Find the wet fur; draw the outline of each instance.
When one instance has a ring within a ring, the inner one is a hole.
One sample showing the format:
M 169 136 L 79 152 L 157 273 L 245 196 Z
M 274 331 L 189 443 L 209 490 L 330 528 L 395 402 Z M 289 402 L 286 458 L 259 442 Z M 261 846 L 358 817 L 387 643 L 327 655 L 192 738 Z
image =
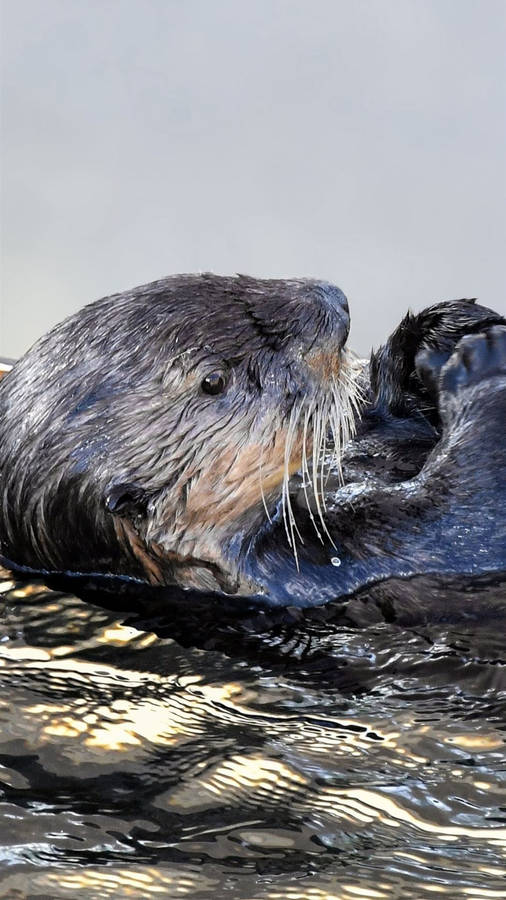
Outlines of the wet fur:
M 333 368 L 345 372 L 345 364 L 337 365 L 349 326 L 345 297 L 335 286 L 308 280 L 279 281 L 203 275 L 174 277 L 96 302 L 56 327 L 19 361 L 0 388 L 0 553 L 11 562 L 39 571 L 120 575 L 155 585 L 179 583 L 189 588 L 250 592 L 249 583 L 241 585 L 236 558 L 247 538 L 254 534 L 265 518 L 265 504 L 273 505 L 289 472 L 300 466 L 301 442 L 293 427 L 294 415 L 318 417 L 323 401 L 333 402 Z M 228 377 L 227 389 L 222 396 L 206 396 L 201 389 L 202 378 L 217 369 Z
M 290 577 L 278 555 L 272 533 L 258 539 L 252 558 L 255 576 L 265 582 L 274 568 L 285 568 L 281 583 L 289 585 L 283 596 L 277 589 L 278 602 L 309 606 L 353 595 L 358 591 L 394 579 L 416 579 L 430 575 L 443 601 L 449 576 L 462 575 L 462 579 L 506 572 L 506 518 L 504 510 L 506 459 L 504 424 L 506 420 L 506 330 L 503 317 L 468 300 L 438 305 L 417 316 L 408 316 L 386 345 L 371 360 L 368 402 L 354 440 L 347 447 L 342 464 L 344 486 L 336 475 L 327 482 L 327 520 L 334 547 L 319 547 L 309 540 L 301 551 L 299 578 Z M 306 503 L 299 490 L 299 519 L 305 515 Z M 329 573 L 332 561 L 339 563 L 333 576 Z M 300 526 L 306 536 L 310 531 L 307 523 Z
M 121 589 L 129 585 L 177 583 L 201 591 L 252 594 L 256 600 L 278 605 L 318 605 L 388 580 L 430 576 L 475 576 L 504 571 L 504 429 L 506 378 L 500 336 L 494 349 L 476 351 L 469 384 L 457 385 L 455 372 L 464 362 L 454 354 L 464 340 L 478 341 L 505 323 L 503 317 L 468 300 L 437 304 L 418 315 L 408 315 L 360 376 L 360 389 L 365 401 L 356 434 L 338 465 L 331 457 L 324 498 L 318 499 L 318 485 L 290 483 L 288 513 L 280 473 L 287 469 L 286 440 L 296 402 L 302 403 L 301 423 L 319 392 L 318 379 L 328 385 L 341 344 L 331 345 L 336 323 L 322 305 L 316 317 L 305 301 L 306 283 L 198 276 L 181 276 L 97 302 L 52 331 L 16 367 L 0 389 L 0 554 L 20 569 L 67 574 L 77 590 Z M 224 361 L 233 369 L 234 391 L 216 425 L 216 398 L 201 398 L 197 389 L 203 374 Z M 325 499 L 325 529 L 314 527 Z M 267 496 L 258 493 L 258 459 Z M 326 285 L 310 282 L 314 300 Z M 500 361 L 491 369 L 489 355 L 495 352 Z M 204 545 L 206 559 L 195 567 Z M 91 580 L 75 573 L 96 573 Z

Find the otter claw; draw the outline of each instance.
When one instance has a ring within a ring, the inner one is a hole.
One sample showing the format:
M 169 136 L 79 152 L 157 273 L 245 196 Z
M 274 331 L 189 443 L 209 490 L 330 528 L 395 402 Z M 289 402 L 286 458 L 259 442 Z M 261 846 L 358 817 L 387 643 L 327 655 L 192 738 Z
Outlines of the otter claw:
M 496 325 L 484 332 L 466 336 L 459 343 L 456 349 L 441 371 L 441 389 L 446 393 L 454 393 L 471 386 L 487 378 L 506 372 L 506 326 Z
M 467 335 L 461 339 L 451 355 L 444 351 L 428 349 L 421 350 L 417 355 L 415 361 L 416 372 L 430 395 L 435 399 L 441 391 L 445 393 L 452 393 L 492 376 L 506 371 L 506 326 L 496 325 L 483 332 Z

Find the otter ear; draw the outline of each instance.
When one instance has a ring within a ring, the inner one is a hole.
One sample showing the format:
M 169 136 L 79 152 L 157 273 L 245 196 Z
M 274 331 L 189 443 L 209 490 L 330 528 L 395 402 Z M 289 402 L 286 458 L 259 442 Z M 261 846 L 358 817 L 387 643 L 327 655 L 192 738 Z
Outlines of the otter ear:
M 135 485 L 130 483 L 118 483 L 120 484 L 112 485 L 106 497 L 105 504 L 108 511 L 121 517 L 133 518 L 141 516 L 145 514 L 148 501 L 147 494 L 142 489 Z

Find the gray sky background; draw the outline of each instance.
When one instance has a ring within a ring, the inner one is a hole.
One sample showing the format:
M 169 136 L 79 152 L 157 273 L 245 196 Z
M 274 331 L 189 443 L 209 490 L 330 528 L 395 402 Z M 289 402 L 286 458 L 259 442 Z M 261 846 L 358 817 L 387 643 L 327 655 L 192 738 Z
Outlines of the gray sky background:
M 205 270 L 271 275 L 312 275 L 334 280 L 350 296 L 353 324 L 351 343 L 362 354 L 380 343 L 408 307 L 418 309 L 438 299 L 472 295 L 505 312 L 504 267 L 506 240 L 506 0 L 98 0 L 4 0 L 2 7 L 2 274 L 0 354 L 17 356 L 54 323 L 92 299 L 175 272 Z

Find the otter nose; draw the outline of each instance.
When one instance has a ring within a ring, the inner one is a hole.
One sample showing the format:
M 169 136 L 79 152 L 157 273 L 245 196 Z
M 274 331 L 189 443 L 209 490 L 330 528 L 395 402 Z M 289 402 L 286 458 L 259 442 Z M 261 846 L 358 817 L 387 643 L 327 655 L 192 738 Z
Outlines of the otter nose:
M 346 331 L 346 337 L 349 330 L 350 322 L 349 307 L 347 298 L 341 289 L 334 285 L 329 283 L 321 282 L 321 289 L 324 301 L 341 322 Z
M 346 341 L 349 332 L 350 320 L 348 301 L 341 289 L 331 283 L 320 281 L 307 281 L 300 295 L 309 314 L 306 321 L 306 335 L 309 345 L 322 342 L 340 349 Z

